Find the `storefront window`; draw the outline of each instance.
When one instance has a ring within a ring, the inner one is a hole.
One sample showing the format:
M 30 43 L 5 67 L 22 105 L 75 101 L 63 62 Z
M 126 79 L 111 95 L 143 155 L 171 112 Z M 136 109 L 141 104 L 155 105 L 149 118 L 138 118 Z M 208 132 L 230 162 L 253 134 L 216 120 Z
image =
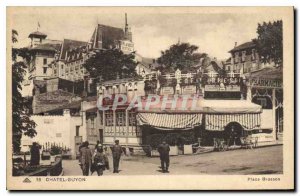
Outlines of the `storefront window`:
M 129 113 L 129 126 L 135 126 L 136 124 L 136 112 L 132 111 L 129 111 L 128 115 Z
M 262 106 L 262 109 L 272 109 L 272 101 L 270 97 L 266 96 L 257 96 L 253 98 L 252 101 L 252 102 Z
M 111 111 L 106 111 L 105 114 L 105 126 L 113 126 L 113 112 Z
M 125 111 L 118 111 L 120 112 L 116 112 L 116 125 L 119 126 L 126 126 L 126 118 Z

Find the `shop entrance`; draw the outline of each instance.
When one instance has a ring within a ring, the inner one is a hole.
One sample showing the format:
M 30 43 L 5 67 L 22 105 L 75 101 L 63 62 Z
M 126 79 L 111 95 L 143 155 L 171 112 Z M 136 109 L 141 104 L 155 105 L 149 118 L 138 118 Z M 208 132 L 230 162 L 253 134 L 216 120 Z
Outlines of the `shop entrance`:
M 243 128 L 238 122 L 230 122 L 225 128 L 224 133 L 226 134 L 224 135 L 225 139 L 229 142 L 229 145 L 241 145 L 240 137 L 241 138 L 246 136 Z

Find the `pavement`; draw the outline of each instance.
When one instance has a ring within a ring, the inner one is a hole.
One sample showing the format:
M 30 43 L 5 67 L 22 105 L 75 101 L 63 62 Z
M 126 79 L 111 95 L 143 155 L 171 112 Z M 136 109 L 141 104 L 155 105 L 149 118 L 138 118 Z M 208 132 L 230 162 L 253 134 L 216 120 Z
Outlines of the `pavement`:
M 242 149 L 220 152 L 215 152 L 193 155 L 170 156 L 170 173 L 162 173 L 160 169 L 160 161 L 158 157 L 132 156 L 122 156 L 120 163 L 120 172 L 117 174 L 112 173 L 112 157 L 109 156 L 110 165 L 111 169 L 104 171 L 104 175 L 178 175 L 182 174 L 189 175 L 209 174 L 228 175 L 251 174 L 255 175 L 262 174 L 282 174 L 283 170 L 283 145 L 278 145 L 274 146 L 270 146 L 262 148 L 248 149 Z M 63 168 L 65 176 L 74 176 L 83 175 L 78 164 L 78 160 L 63 160 Z M 93 176 L 97 175 L 95 172 Z

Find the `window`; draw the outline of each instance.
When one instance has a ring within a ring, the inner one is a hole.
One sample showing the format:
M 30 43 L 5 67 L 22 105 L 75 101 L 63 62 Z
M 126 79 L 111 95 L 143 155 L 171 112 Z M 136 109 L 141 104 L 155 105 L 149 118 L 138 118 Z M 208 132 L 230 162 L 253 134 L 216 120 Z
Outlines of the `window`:
M 129 114 L 129 126 L 135 126 L 136 124 L 136 113 L 133 111 L 129 111 L 128 116 Z
M 61 69 L 64 69 L 64 65 L 61 65 Z
M 44 58 L 43 60 L 43 64 L 46 65 L 47 63 L 47 58 Z
M 234 60 L 235 58 L 234 62 L 237 63 L 239 62 L 239 52 L 237 52 L 235 53 L 235 57 Z
M 49 124 L 53 123 L 53 119 L 44 119 L 44 124 Z
M 62 138 L 62 133 L 56 133 L 56 137 L 60 138 L 61 136 Z
M 103 125 L 103 112 L 101 111 L 99 111 L 99 121 L 100 125 Z
M 227 68 L 228 72 L 229 71 L 231 70 L 229 65 Z
M 256 60 L 256 53 L 255 49 L 252 49 L 251 58 L 252 60 Z
M 105 126 L 113 126 L 114 122 L 113 121 L 113 112 L 111 111 L 106 111 L 105 114 Z
M 118 111 L 120 112 L 116 112 L 116 125 L 119 126 L 126 126 L 126 116 L 124 111 Z
M 91 128 L 95 128 L 95 121 L 94 117 L 91 117 Z
M 244 62 L 246 59 L 246 51 L 242 51 L 242 61 Z
M 262 109 L 272 109 L 272 101 L 270 97 L 266 96 L 255 96 L 254 98 L 253 96 L 252 102 L 262 106 Z
M 43 67 L 43 74 L 47 74 L 47 67 Z
M 76 126 L 76 136 L 79 136 L 79 130 L 80 126 Z

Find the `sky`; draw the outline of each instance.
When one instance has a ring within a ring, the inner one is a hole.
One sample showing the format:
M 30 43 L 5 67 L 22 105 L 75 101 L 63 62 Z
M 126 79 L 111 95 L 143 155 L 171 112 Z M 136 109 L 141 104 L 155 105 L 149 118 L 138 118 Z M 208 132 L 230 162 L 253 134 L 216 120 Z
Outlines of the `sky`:
M 9 9 L 10 16 L 7 21 L 10 27 L 18 31 L 19 35 L 18 38 L 19 42 L 16 47 L 27 46 L 30 42 L 28 35 L 37 30 L 37 24 L 40 24 L 39 31 L 47 34 L 47 38 L 56 40 L 71 39 L 85 41 L 89 40 L 97 23 L 117 27 L 124 28 L 125 18 L 125 13 L 127 13 L 128 23 L 131 28 L 135 50 L 144 57 L 156 58 L 160 56 L 161 51 L 178 42 L 188 42 L 199 47 L 198 52 L 205 52 L 210 56 L 219 59 L 224 59 L 230 57 L 228 51 L 234 47 L 236 41 L 238 45 L 257 37 L 256 30 L 258 23 L 265 21 L 272 21 L 281 19 L 280 15 L 260 13 L 260 14 L 248 12 L 233 12 L 235 13 L 225 12 L 181 12 L 175 13 L 162 10 L 151 9 L 151 11 L 142 11 L 138 8 L 130 9 L 126 7 L 114 9 L 92 7 L 76 8 L 43 8 L 39 7 L 29 8 Z

